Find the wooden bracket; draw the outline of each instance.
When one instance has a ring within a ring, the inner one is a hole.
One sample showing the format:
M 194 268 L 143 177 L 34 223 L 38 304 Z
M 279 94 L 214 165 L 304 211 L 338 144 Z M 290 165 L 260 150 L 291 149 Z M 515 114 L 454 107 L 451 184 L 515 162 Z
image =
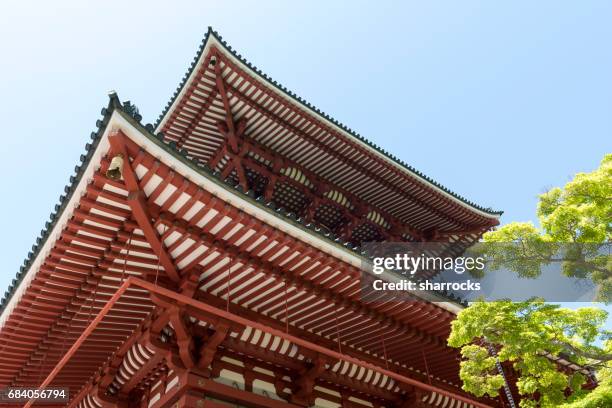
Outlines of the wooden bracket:
M 291 402 L 299 405 L 310 406 L 313 402 L 313 391 L 317 379 L 327 368 L 330 363 L 330 359 L 322 355 L 317 353 L 311 363 L 303 369 L 301 375 L 296 381 L 297 389 L 291 396 Z
M 131 165 L 126 145 L 125 135 L 120 131 L 116 131 L 109 139 L 112 149 L 116 153 L 122 153 L 124 158 L 122 173 L 125 184 L 129 192 L 127 202 L 132 211 L 132 215 L 140 228 L 143 232 L 146 239 L 155 254 L 159 257 L 159 261 L 166 274 L 172 281 L 177 282 L 180 280 L 180 275 L 176 267 L 159 236 L 158 232 L 154 229 L 145 194 L 141 189 L 139 185 L 137 176 Z
M 200 356 L 197 364 L 199 368 L 206 369 L 212 362 L 216 354 L 218 347 L 225 339 L 230 332 L 231 323 L 222 320 L 216 324 L 214 333 L 204 342 L 199 351 Z

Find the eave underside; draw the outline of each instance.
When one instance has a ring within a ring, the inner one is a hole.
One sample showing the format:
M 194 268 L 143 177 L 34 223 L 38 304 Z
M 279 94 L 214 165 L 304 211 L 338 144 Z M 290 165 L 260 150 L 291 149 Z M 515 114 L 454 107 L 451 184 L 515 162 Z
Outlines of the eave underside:
M 344 352 L 382 364 L 387 360 L 397 369 L 415 378 L 428 379 L 441 386 L 458 390 L 458 354 L 444 344 L 453 315 L 433 304 L 392 302 L 365 304 L 359 302 L 359 270 L 247 214 L 240 209 L 210 194 L 120 134 L 115 134 L 116 140 L 121 139 L 130 160 L 126 161 L 135 174 L 136 183 L 130 186 L 104 177 L 110 156 L 103 160 L 50 253 L 4 323 L 0 344 L 0 352 L 6 357 L 0 364 L 0 385 L 36 386 L 57 363 L 65 351 L 104 306 L 126 277 L 132 276 L 177 290 L 181 281 L 196 277 L 199 283 L 194 298 L 231 309 L 234 313 L 277 327 L 288 327 L 291 333 L 334 349 L 339 338 Z M 157 308 L 146 291 L 132 288 L 78 353 L 72 363 L 59 373 L 55 383 L 69 386 L 73 395 L 77 394 L 105 361 L 132 337 Z M 248 350 L 259 350 L 265 356 L 272 344 L 261 336 L 251 335 L 225 346 L 227 350 L 240 346 Z M 145 212 L 145 217 L 136 215 L 135 208 Z M 139 201 L 133 194 L 143 192 Z
M 342 132 L 318 119 L 268 86 L 215 42 L 208 44 L 179 96 L 159 126 L 167 140 L 176 143 L 177 148 L 186 150 L 189 156 L 212 165 L 222 173 L 226 163 L 234 158 L 237 152 L 228 152 L 224 127 L 219 126 L 230 116 L 235 124 L 244 123 L 243 139 L 277 157 L 290 162 L 312 178 L 335 187 L 354 196 L 356 201 L 370 204 L 409 228 L 421 237 L 432 230 L 439 232 L 461 233 L 472 242 L 488 229 L 497 224 L 497 215 L 470 208 L 423 181 L 393 167 L 379 157 L 345 136 Z M 242 161 L 258 161 L 273 167 L 260 152 L 251 150 L 238 153 Z

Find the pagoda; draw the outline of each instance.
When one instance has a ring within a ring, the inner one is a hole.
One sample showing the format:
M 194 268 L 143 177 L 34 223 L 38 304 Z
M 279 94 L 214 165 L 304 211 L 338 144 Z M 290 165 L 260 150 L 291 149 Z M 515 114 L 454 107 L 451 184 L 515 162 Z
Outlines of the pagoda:
M 136 107 L 113 93 L 68 185 L 0 305 L 0 388 L 68 388 L 68 401 L 43 405 L 48 407 L 95 408 L 128 407 L 269 408 L 312 407 L 333 408 L 428 407 L 455 408 L 507 406 L 503 398 L 478 398 L 462 391 L 459 376 L 460 353 L 446 344 L 451 322 L 464 306 L 458 299 L 440 293 L 435 302 L 414 296 L 413 301 L 367 301 L 360 295 L 364 242 L 445 242 L 456 251 L 468 247 L 498 223 L 500 213 L 465 200 L 373 144 L 277 83 L 237 54 L 210 28 L 188 71 L 155 125 L 144 124 Z M 32 400 L 12 406 L 44 406 Z

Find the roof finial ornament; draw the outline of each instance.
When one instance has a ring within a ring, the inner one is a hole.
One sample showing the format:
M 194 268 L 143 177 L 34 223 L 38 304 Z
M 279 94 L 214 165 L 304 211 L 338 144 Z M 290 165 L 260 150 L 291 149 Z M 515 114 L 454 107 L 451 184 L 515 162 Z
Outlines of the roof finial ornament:
M 119 98 L 117 93 L 115 90 L 111 90 L 108 92 L 109 100 L 109 104 L 108 109 L 113 109 L 117 108 L 121 106 Z

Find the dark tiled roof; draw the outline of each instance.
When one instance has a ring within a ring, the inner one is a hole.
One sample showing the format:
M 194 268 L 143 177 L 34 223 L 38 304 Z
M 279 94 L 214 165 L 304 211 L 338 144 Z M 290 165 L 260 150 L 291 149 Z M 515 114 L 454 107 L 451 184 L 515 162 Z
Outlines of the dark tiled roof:
M 299 104 L 344 130 L 347 134 L 374 149 L 399 165 L 406 171 L 428 183 L 438 188 L 464 203 L 476 209 L 491 215 L 498 216 L 502 215 L 504 211 L 499 211 L 483 207 L 448 189 L 406 163 L 394 155 L 373 143 L 308 102 L 270 77 L 248 61 L 228 45 L 216 31 L 214 31 L 210 26 L 200 45 L 198 51 L 191 64 L 171 98 L 158 118 L 154 126 L 157 130 L 161 122 L 172 106 L 194 70 L 204 50 L 209 38 L 214 37 L 224 48 L 228 52 L 256 73 L 261 79 L 290 97 Z

